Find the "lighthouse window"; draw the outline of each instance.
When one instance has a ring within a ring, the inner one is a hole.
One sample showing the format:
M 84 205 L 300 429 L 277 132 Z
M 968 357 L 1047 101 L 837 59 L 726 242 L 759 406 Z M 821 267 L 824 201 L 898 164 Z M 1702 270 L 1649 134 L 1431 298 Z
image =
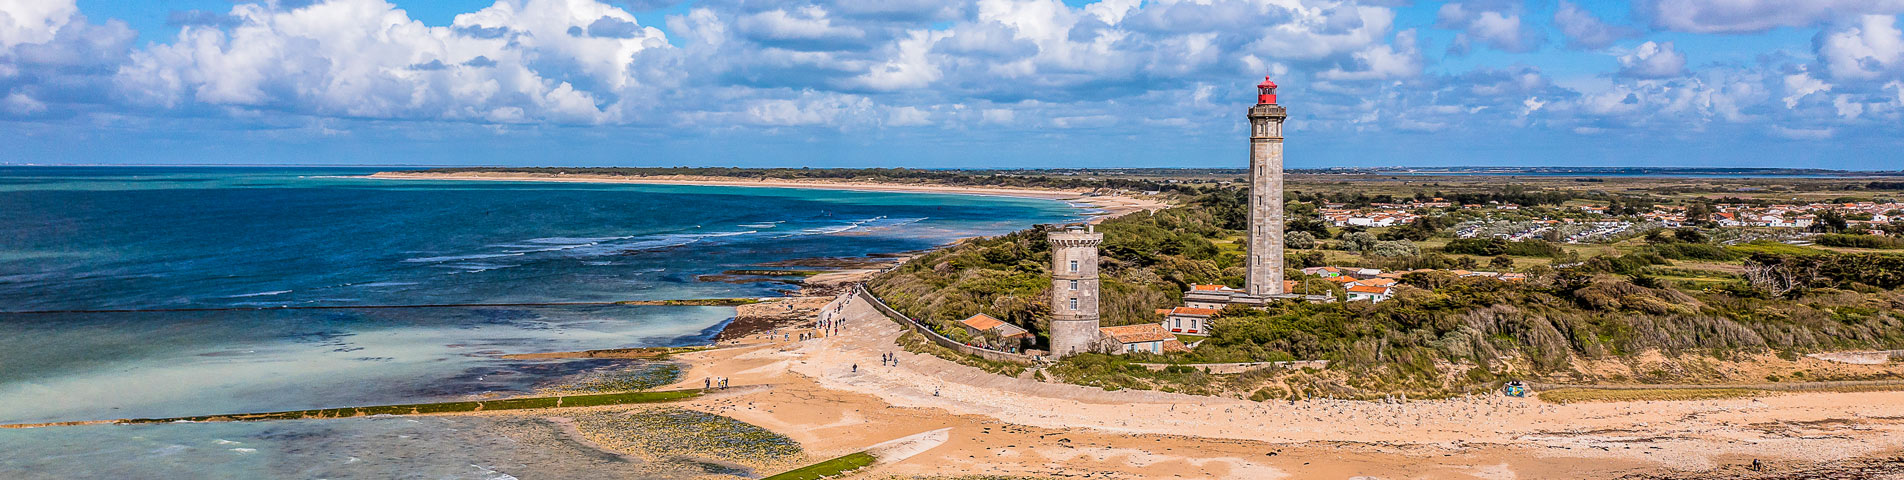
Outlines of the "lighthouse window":
M 1079 272 L 1079 262 L 1076 260 L 1071 260 L 1069 263 L 1069 272 Z
M 1078 299 L 1074 297 L 1069 299 L 1070 309 L 1074 310 L 1079 308 L 1079 303 Z
M 1079 280 L 1069 280 L 1069 290 L 1077 290 L 1079 287 Z

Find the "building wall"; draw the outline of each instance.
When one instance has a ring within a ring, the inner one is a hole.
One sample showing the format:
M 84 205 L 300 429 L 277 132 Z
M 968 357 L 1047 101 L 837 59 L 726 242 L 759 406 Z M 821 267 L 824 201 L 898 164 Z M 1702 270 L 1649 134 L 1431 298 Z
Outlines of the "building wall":
M 1284 242 L 1282 121 L 1286 118 L 1286 109 L 1277 105 L 1255 105 L 1248 111 L 1251 124 L 1250 154 L 1249 237 L 1247 248 L 1245 293 L 1256 296 L 1283 294 L 1283 252 Z
M 1050 232 L 1047 239 L 1052 247 L 1052 280 L 1051 309 L 1053 313 L 1050 335 L 1052 357 L 1062 357 L 1075 353 L 1091 351 L 1098 342 L 1099 309 L 1098 249 L 1104 234 L 1088 231 L 1067 230 Z M 1075 280 L 1079 286 L 1075 290 L 1069 285 Z M 1071 267 L 1074 261 L 1078 267 L 1075 271 Z M 1077 299 L 1074 309 L 1072 299 Z

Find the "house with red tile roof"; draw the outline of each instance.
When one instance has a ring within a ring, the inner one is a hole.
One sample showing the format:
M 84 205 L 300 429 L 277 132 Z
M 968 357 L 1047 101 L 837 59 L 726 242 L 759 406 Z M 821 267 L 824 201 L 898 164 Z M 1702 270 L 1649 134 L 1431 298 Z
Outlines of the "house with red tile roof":
M 1220 310 L 1206 308 L 1184 307 L 1177 307 L 1172 309 L 1162 310 L 1164 317 L 1161 324 L 1164 328 L 1172 333 L 1178 333 L 1205 336 L 1209 335 L 1210 321 L 1220 314 Z
M 1347 287 L 1348 301 L 1368 300 L 1375 304 L 1384 301 L 1393 297 L 1393 288 L 1363 285 L 1356 285 Z
M 1016 351 L 1023 343 L 1032 339 L 1033 335 L 1025 329 L 981 313 L 958 322 L 975 339 L 984 338 L 984 332 L 990 332 L 1000 339 L 1004 341 L 1003 345 L 991 346 L 1007 351 Z

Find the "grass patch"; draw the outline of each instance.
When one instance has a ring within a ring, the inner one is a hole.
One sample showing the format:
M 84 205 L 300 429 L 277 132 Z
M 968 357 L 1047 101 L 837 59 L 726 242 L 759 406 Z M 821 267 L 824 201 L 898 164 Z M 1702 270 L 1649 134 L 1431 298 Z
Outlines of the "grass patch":
M 964 365 L 978 368 L 987 372 L 1002 375 L 1015 377 L 1022 374 L 1028 366 L 1016 363 L 992 361 L 975 356 L 963 354 L 932 342 L 918 332 L 908 331 L 896 341 L 903 349 L 910 352 L 926 354 L 938 357 Z
M 697 389 L 644 392 L 630 392 L 605 394 L 518 398 L 497 400 L 350 407 L 272 412 L 121 420 L 116 423 L 165 423 L 183 421 L 201 422 L 214 421 L 251 421 L 319 418 L 340 418 L 379 415 L 408 415 L 484 411 L 613 405 L 662 402 L 691 398 L 701 395 L 701 391 Z
M 864 451 L 851 454 L 768 477 L 763 480 L 814 480 L 836 476 L 871 465 L 875 462 L 876 458 Z
M 1729 249 L 1745 254 L 1762 253 L 1780 255 L 1824 255 L 1830 253 L 1824 250 L 1809 247 L 1793 245 L 1770 241 L 1762 240 L 1749 243 L 1729 246 Z
M 1565 388 L 1538 393 L 1538 398 L 1549 403 L 1564 404 L 1583 402 L 1675 401 L 1687 401 L 1749 397 L 1767 395 L 1775 392 L 1767 390 L 1740 388 L 1655 389 L 1596 389 Z

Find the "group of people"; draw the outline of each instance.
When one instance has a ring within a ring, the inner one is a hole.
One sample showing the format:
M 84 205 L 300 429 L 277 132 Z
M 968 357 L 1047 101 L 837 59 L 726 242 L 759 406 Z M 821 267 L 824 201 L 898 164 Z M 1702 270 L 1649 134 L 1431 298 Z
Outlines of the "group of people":
M 881 355 L 882 366 L 898 366 L 898 359 L 895 353 L 888 352 Z
M 724 390 L 728 388 L 728 379 L 725 377 L 704 377 L 704 390 L 712 390 L 717 389 Z

